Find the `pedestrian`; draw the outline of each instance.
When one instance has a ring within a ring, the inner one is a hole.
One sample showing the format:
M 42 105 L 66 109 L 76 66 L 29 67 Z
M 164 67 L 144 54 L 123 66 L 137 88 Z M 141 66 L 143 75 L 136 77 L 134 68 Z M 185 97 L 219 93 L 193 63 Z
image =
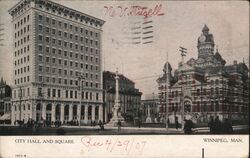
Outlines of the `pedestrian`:
M 99 120 L 98 124 L 101 130 L 102 123 L 102 122 L 103 121 Z
M 176 115 L 175 120 L 175 126 L 178 131 L 179 122 L 178 124 L 178 117 Z
M 228 119 L 226 118 L 225 118 L 222 124 L 222 128 L 224 130 L 220 132 L 222 133 L 225 134 L 232 134 L 233 130 L 232 125 Z
M 210 117 L 210 122 L 209 120 L 208 126 L 210 130 L 210 133 L 213 134 L 215 133 L 214 128 L 214 121 L 213 117 Z
M 187 134 L 192 134 L 193 122 L 190 120 L 186 120 L 185 118 L 184 122 L 185 120 L 184 129 L 184 133 Z
M 118 120 L 118 132 L 122 131 L 121 130 L 121 122 L 122 121 Z
M 96 124 L 95 120 L 94 119 L 93 124 L 94 128 Z
M 141 125 L 141 120 L 138 120 L 138 126 L 140 129 Z
M 214 123 L 214 133 L 216 134 L 220 134 L 222 130 L 222 125 L 220 119 L 219 121 L 219 116 L 216 116 Z
M 91 119 L 90 125 L 93 126 L 93 123 Z

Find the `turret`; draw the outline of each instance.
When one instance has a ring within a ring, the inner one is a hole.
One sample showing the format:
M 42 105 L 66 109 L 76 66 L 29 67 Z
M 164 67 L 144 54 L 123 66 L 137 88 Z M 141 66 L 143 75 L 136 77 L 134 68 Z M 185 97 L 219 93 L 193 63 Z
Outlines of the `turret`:
M 202 33 L 198 39 L 198 45 L 197 43 L 198 53 L 198 58 L 202 58 L 204 59 L 213 55 L 214 51 L 214 41 L 213 34 L 211 34 L 209 33 L 209 29 L 206 24 L 202 29 Z

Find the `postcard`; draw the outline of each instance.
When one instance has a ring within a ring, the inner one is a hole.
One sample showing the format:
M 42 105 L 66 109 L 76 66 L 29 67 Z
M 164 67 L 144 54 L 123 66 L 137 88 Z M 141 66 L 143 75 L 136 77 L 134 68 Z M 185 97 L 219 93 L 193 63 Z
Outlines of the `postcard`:
M 248 1 L 127 1 L 47 0 L 0 0 L 0 157 L 7 158 L 39 158 L 118 157 L 174 158 L 187 157 L 194 158 L 232 157 L 236 158 L 249 157 L 249 5 Z

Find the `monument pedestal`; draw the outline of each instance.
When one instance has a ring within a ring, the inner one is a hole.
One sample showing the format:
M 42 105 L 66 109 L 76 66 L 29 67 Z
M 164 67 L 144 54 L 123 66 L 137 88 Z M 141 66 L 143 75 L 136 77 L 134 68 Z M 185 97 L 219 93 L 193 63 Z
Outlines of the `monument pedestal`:
M 149 115 L 146 119 L 146 123 L 152 123 L 152 120 L 150 116 Z

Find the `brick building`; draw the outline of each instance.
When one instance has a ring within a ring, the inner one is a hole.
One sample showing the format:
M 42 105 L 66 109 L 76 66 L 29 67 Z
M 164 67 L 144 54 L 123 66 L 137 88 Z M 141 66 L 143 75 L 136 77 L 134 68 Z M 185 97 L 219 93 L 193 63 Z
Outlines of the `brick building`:
M 241 120 L 248 117 L 249 113 L 249 79 L 248 68 L 244 62 L 237 63 L 235 60 L 232 65 L 225 65 L 226 61 L 222 57 L 217 48 L 215 51 L 215 44 L 213 34 L 209 33 L 209 29 L 205 24 L 201 35 L 198 39 L 197 47 L 198 49 L 198 59 L 190 58 L 185 64 L 180 63 L 178 69 L 173 72 L 170 63 L 169 65 L 169 71 L 166 71 L 166 64 L 164 65 L 163 74 L 157 81 L 158 85 L 160 103 L 159 101 L 160 116 L 164 117 L 166 112 L 166 76 L 169 76 L 168 103 L 168 109 L 170 122 L 174 122 L 174 115 L 178 117 L 179 121 L 181 121 L 181 115 L 184 110 L 184 117 L 190 117 L 195 122 L 206 122 L 211 117 L 219 116 L 220 119 L 227 118 L 234 120 Z

